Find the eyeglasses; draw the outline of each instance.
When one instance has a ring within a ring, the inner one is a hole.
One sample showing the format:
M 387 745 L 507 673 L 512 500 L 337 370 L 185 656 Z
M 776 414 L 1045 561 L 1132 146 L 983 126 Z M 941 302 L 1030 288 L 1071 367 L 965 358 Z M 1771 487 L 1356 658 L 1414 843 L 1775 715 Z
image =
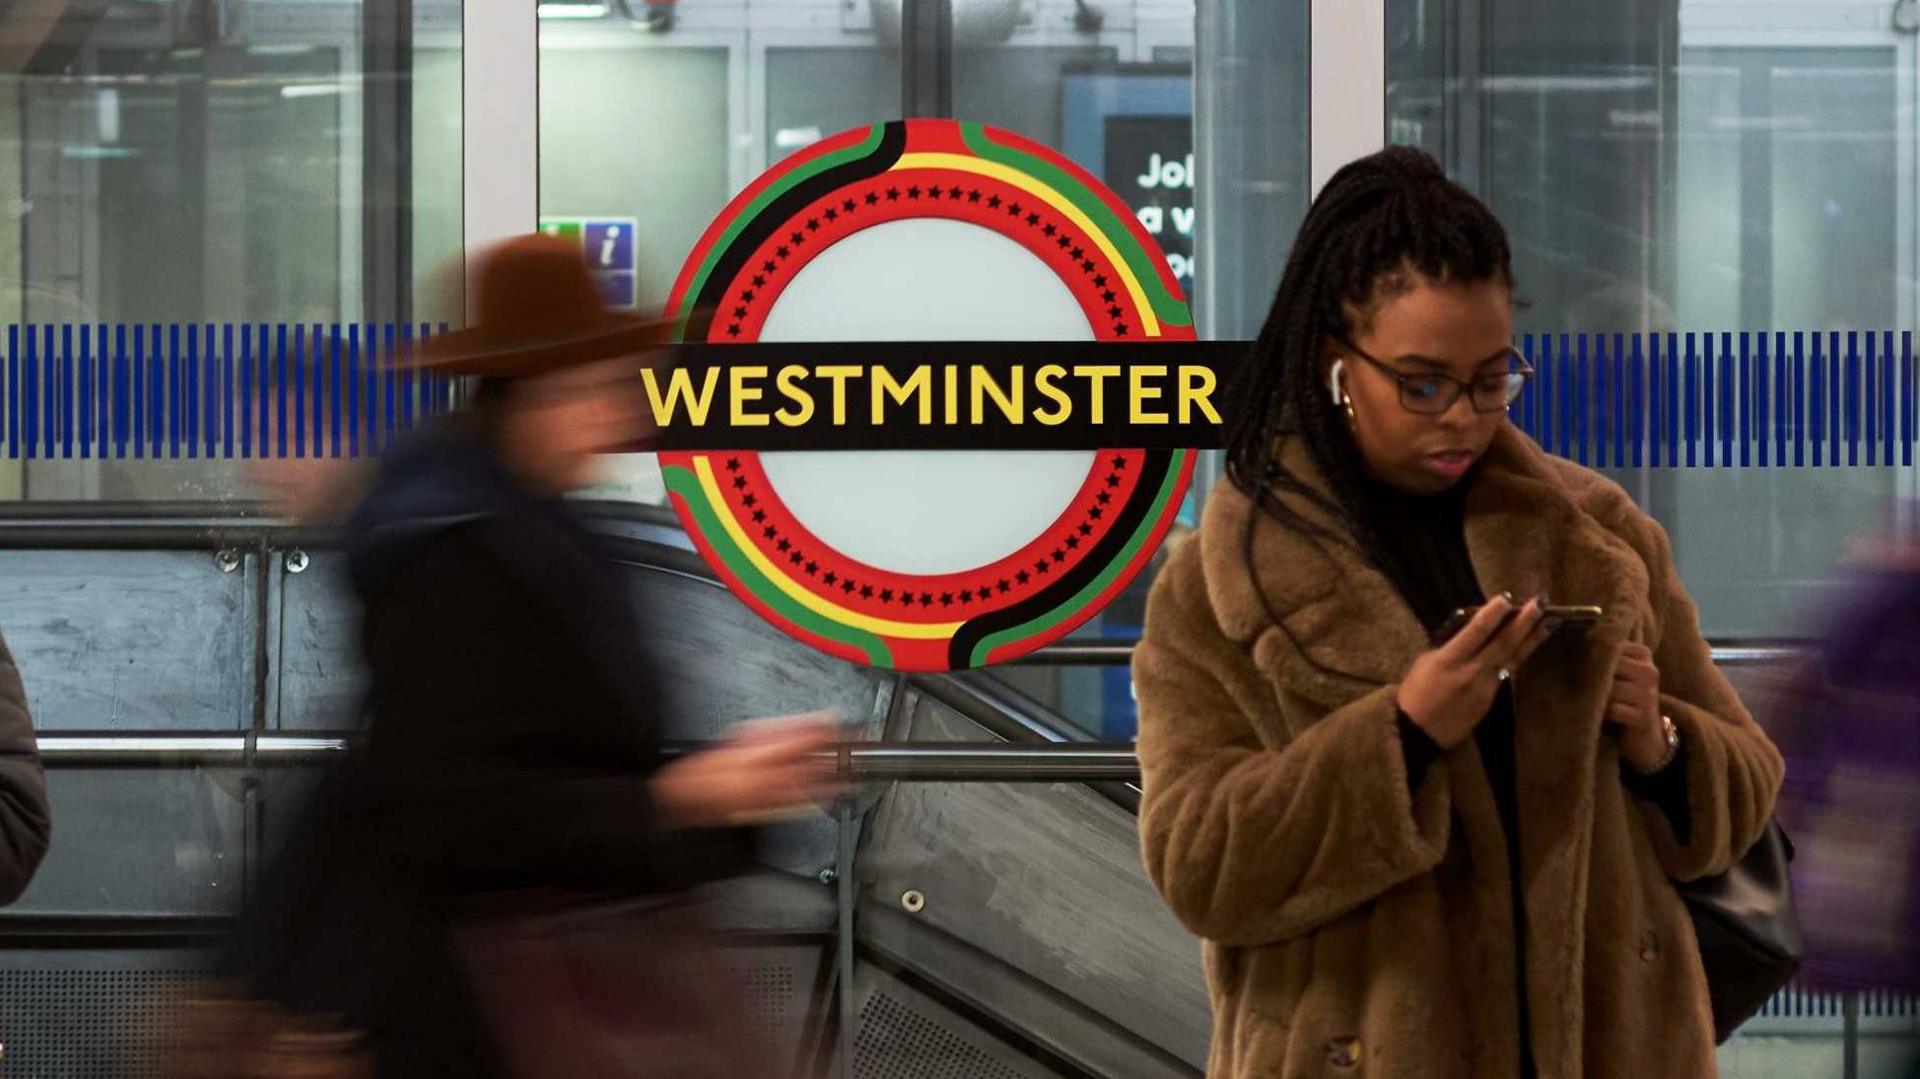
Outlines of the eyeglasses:
M 1508 369 L 1503 372 L 1481 376 L 1471 381 L 1462 381 L 1440 373 L 1405 374 L 1347 341 L 1335 337 L 1334 342 L 1396 381 L 1398 385 L 1400 402 L 1407 410 L 1418 414 L 1437 415 L 1447 412 L 1462 395 L 1467 394 L 1473 411 L 1484 414 L 1499 412 L 1508 408 L 1521 394 L 1534 370 L 1519 350 L 1510 348 L 1506 357 Z

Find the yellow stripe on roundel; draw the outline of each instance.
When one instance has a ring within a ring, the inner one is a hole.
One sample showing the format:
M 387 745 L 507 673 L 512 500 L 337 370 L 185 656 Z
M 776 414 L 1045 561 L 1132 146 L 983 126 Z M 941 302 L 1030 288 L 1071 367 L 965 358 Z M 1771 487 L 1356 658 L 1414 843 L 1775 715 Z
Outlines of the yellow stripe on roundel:
M 1151 304 L 1129 264 L 1107 237 L 1080 208 L 1065 197 L 1026 174 L 1002 164 L 966 155 L 940 152 L 903 153 L 889 171 L 939 168 L 988 176 L 1019 188 L 1044 201 L 1087 233 L 1115 267 L 1140 316 L 1147 336 L 1160 336 L 1160 326 Z
M 770 581 L 797 602 L 818 614 L 839 623 L 885 636 L 918 640 L 949 640 L 963 623 L 958 622 L 934 624 L 909 623 L 877 618 L 844 608 L 804 588 L 776 565 L 751 541 L 738 521 L 728 509 L 714 476 L 710 458 L 702 454 L 694 458 L 694 465 L 703 493 L 715 510 L 715 515 L 740 549 Z

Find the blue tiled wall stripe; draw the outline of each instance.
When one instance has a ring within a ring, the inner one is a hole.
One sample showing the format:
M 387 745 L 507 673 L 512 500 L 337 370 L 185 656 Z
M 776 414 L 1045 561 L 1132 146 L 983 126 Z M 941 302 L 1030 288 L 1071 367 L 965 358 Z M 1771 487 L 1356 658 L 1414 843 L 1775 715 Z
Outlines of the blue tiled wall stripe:
M 236 324 L 7 325 L 0 415 L 7 458 L 346 456 L 378 451 L 397 433 L 451 406 L 451 385 L 380 359 L 408 354 L 445 328 L 422 324 Z M 1514 421 L 1551 451 L 1588 465 L 1615 468 L 1760 468 L 1912 465 L 1920 432 L 1920 404 L 1911 331 L 1838 331 L 1607 333 L 1524 335 L 1520 343 L 1539 373 L 1513 411 Z
M 407 352 L 446 330 L 445 325 L 184 324 L 7 325 L 4 335 L 0 445 L 10 459 L 124 458 L 129 459 L 234 458 L 264 453 L 305 458 L 376 452 L 403 429 L 452 407 L 452 382 L 395 370 L 379 361 L 397 347 Z
M 1920 425 L 1912 331 L 1831 331 L 1616 333 L 1523 335 L 1520 345 L 1539 372 L 1513 412 L 1514 421 L 1550 451 L 1597 468 L 1735 468 L 1912 466 Z

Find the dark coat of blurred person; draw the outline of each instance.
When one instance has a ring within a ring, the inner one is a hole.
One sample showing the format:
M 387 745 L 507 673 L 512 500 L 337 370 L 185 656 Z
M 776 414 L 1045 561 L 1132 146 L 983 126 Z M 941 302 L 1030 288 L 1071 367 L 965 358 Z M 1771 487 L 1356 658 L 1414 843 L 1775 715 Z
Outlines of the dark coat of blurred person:
M 45 779 L 22 681 L 4 638 L 0 636 L 0 904 L 12 903 L 25 891 L 48 848 L 51 826 Z
M 620 578 L 561 496 L 590 483 L 596 455 L 644 435 L 638 355 L 659 345 L 661 329 L 601 310 L 577 250 L 537 236 L 499 247 L 480 268 L 480 328 L 443 338 L 425 362 L 481 380 L 474 407 L 420 431 L 388 452 L 349 521 L 347 546 L 369 682 L 365 733 L 344 765 L 332 771 L 277 859 L 238 954 L 252 996 L 363 1036 L 381 1077 L 498 1075 L 502 1070 L 453 940 L 453 928 L 488 898 L 537 891 L 614 898 L 674 893 L 743 867 L 738 826 L 826 795 L 831 779 L 815 761 L 835 731 L 817 720 L 759 724 L 719 747 L 663 764 L 659 747 L 661 688 Z

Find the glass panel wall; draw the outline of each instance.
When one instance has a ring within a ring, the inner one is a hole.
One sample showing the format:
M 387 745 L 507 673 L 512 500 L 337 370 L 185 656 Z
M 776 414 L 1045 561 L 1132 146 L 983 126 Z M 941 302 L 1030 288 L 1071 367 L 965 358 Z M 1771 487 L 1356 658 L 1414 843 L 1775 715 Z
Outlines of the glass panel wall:
M 459 0 L 422 0 L 401 6 L 240 0 L 214 5 L 115 0 L 91 5 L 0 4 L 0 236 L 0 325 L 174 328 L 213 324 L 457 323 L 461 317 L 459 276 L 435 273 L 459 254 L 462 229 L 460 11 Z M 0 462 L 0 496 L 32 499 L 179 500 L 247 497 L 234 461 L 70 457 L 64 448 L 33 460 Z M 49 384 L 49 393 L 79 394 L 78 384 Z
M 1678 366 L 1671 403 L 1629 392 L 1608 406 L 1676 426 L 1679 464 L 1598 460 L 1666 525 L 1710 636 L 1736 638 L 1796 636 L 1833 578 L 1836 560 L 1861 536 L 1910 524 L 1897 500 L 1914 493 L 1908 458 L 1872 452 L 1896 433 L 1891 377 L 1913 317 L 1913 37 L 1889 23 L 1885 6 L 1840 3 L 1728 4 L 1710 0 L 1612 5 L 1395 0 L 1389 4 L 1388 136 L 1424 146 L 1495 207 L 1514 238 L 1522 334 L 1535 334 L 1535 356 L 1551 364 L 1587 345 L 1607 348 L 1614 334 L 1650 334 L 1641 364 Z M 1599 407 L 1599 394 L 1574 393 L 1572 408 Z M 1815 386 L 1789 386 L 1792 373 L 1803 368 Z

